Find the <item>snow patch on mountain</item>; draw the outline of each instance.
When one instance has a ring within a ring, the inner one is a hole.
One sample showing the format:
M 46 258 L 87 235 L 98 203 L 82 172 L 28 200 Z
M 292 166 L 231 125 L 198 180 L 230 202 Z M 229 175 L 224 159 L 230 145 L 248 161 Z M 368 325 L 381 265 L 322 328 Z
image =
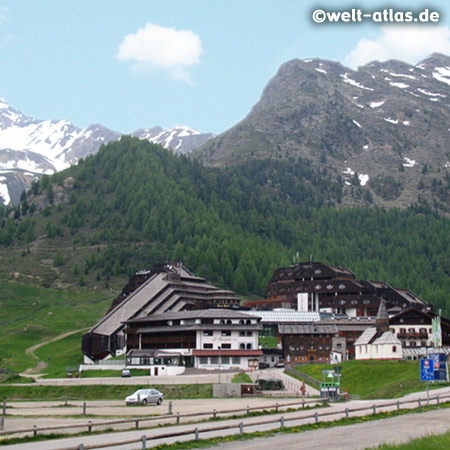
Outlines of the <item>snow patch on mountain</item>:
M 362 89 L 370 91 L 374 91 L 374 89 L 367 87 L 364 86 L 360 83 L 348 77 L 348 73 L 346 72 L 347 73 L 343 74 L 340 75 L 344 82 L 351 85 L 359 88 Z

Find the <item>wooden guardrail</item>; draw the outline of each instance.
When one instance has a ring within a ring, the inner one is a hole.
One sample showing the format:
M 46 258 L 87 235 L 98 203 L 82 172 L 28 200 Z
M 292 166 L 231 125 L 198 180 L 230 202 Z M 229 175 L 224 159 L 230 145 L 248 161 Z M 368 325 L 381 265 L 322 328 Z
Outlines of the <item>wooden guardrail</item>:
M 320 381 L 307 374 L 296 369 L 291 368 L 286 366 L 285 371 L 290 375 L 297 376 L 303 379 L 308 382 L 308 383 L 320 388 Z
M 303 379 L 310 384 L 314 385 L 320 389 L 320 381 L 305 373 L 300 371 L 296 368 L 285 367 L 285 371 L 286 373 L 294 377 L 298 376 L 299 378 Z M 345 393 L 341 392 L 341 396 L 347 397 L 350 400 L 360 400 L 360 396 L 355 394 Z
M 281 409 L 295 406 L 303 408 L 310 403 L 315 403 L 327 401 L 327 399 L 319 399 L 307 400 L 303 399 L 295 402 L 283 403 L 282 404 L 276 403 L 273 405 L 252 407 L 248 406 L 245 408 L 218 411 L 214 409 L 212 411 L 193 413 L 180 414 L 179 412 L 172 414 L 172 405 L 169 401 L 169 413 L 166 415 L 147 417 L 138 417 L 127 419 L 119 419 L 110 421 L 96 422 L 89 421 L 84 423 L 41 427 L 36 426 L 12 430 L 3 430 L 5 421 L 4 417 L 0 418 L 0 436 L 17 434 L 32 433 L 35 438 L 39 432 L 86 428 L 88 432 L 92 432 L 94 427 L 109 427 L 113 425 L 121 424 L 134 423 L 137 430 L 142 423 L 157 421 L 174 420 L 179 424 L 181 419 L 205 416 L 210 416 L 215 419 L 219 416 L 241 413 L 243 412 L 248 415 L 252 411 L 271 409 L 277 411 Z M 86 405 L 84 402 L 83 410 L 83 414 L 86 414 Z M 6 406 L 4 403 L 2 411 L 6 411 Z
M 442 399 L 450 399 L 450 395 L 440 397 L 440 395 L 426 399 L 409 400 L 402 402 L 399 401 L 380 405 L 373 404 L 372 406 L 367 406 L 353 409 L 347 408 L 343 411 L 328 411 L 301 416 L 282 417 L 278 419 L 267 419 L 247 424 L 247 427 L 251 427 L 270 424 L 279 424 L 280 429 L 285 427 L 286 422 L 298 420 L 313 419 L 316 424 L 318 423 L 320 418 L 330 416 L 345 414 L 345 418 L 349 418 L 351 412 L 372 411 L 372 415 L 378 412 L 382 412 L 388 407 L 396 406 L 399 411 L 402 404 L 405 404 L 418 402 L 418 406 L 421 407 L 423 401 L 428 402 L 435 400 L 438 405 Z M 141 444 L 143 450 L 145 450 L 147 441 L 189 435 L 193 435 L 195 440 L 198 440 L 200 433 L 236 429 L 238 433 L 242 435 L 244 431 L 244 422 L 237 424 L 229 424 L 199 429 L 198 427 L 189 430 L 177 431 L 149 436 L 144 435 L 137 439 L 133 439 L 102 444 L 87 445 L 81 444 L 75 447 L 67 447 L 57 450 L 90 450 L 129 444 Z

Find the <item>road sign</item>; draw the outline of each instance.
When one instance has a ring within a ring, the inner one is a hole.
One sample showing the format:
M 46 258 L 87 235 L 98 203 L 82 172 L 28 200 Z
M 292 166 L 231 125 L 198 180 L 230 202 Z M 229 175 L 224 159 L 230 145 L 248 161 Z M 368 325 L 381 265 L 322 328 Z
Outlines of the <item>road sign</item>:
M 433 353 L 429 355 L 429 357 L 433 362 L 434 372 L 434 380 L 437 381 L 446 381 L 447 379 L 447 374 L 446 357 L 445 353 Z
M 421 377 L 421 381 L 434 381 L 434 364 L 433 360 L 429 359 L 424 359 L 420 360 Z

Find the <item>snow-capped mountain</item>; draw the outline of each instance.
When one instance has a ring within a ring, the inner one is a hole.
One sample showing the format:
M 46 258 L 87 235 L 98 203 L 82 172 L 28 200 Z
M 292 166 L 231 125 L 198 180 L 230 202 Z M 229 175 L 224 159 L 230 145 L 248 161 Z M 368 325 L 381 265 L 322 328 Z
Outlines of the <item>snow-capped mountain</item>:
M 0 203 L 7 204 L 11 202 L 16 204 L 22 191 L 30 186 L 32 180 L 38 178 L 44 174 L 51 174 L 77 163 L 79 159 L 96 152 L 101 145 L 119 138 L 122 134 L 109 129 L 99 124 L 95 124 L 83 129 L 78 127 L 66 120 L 39 120 L 26 116 L 7 103 L 4 99 L 0 97 Z M 188 153 L 215 135 L 208 133 L 202 133 L 185 126 L 179 126 L 167 130 L 157 127 L 135 131 L 132 135 L 164 146 L 178 153 Z
M 283 64 L 265 88 L 259 101 L 241 122 L 194 151 L 193 155 L 207 164 L 219 167 L 244 163 L 250 159 L 271 159 L 293 160 L 297 157 L 308 159 L 325 173 L 332 174 L 343 187 L 343 205 L 350 205 L 371 202 L 388 206 L 406 206 L 419 201 L 450 213 L 450 56 L 435 53 L 414 66 L 394 59 L 380 63 L 375 61 L 353 70 L 337 62 L 318 59 L 293 60 Z

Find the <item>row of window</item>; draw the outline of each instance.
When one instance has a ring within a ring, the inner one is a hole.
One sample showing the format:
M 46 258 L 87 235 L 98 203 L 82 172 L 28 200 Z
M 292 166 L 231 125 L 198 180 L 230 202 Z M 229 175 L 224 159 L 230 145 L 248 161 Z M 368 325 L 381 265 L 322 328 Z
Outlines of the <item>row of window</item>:
M 246 336 L 251 337 L 253 336 L 253 332 L 251 331 L 240 331 L 239 334 L 240 337 Z M 229 330 L 222 330 L 221 332 L 221 336 L 231 336 L 231 331 Z M 215 333 L 211 330 L 206 330 L 204 331 L 203 332 L 203 336 L 213 336 L 213 333 Z
M 235 365 L 240 365 L 241 359 L 240 357 L 236 357 L 236 356 L 233 357 L 221 356 L 220 359 L 221 364 L 226 365 L 232 364 Z M 219 363 L 219 357 L 200 357 L 199 360 L 199 364 L 202 365 L 207 365 L 209 364 L 214 365 L 218 365 Z
M 415 328 L 407 328 L 409 329 L 404 328 L 400 328 L 399 333 L 401 333 L 405 334 L 406 332 L 411 333 L 415 333 L 417 332 Z M 421 333 L 427 333 L 427 329 L 425 328 L 420 328 L 418 332 Z M 432 329 L 430 328 L 428 332 L 431 333 L 432 333 Z M 394 328 L 390 330 L 393 332 L 395 332 Z
M 290 346 L 289 346 L 289 350 L 294 351 L 304 350 L 306 348 L 303 346 L 296 347 Z M 329 350 L 331 348 L 328 346 L 318 346 L 319 351 L 320 350 L 325 349 L 325 350 Z M 312 346 L 311 344 L 311 349 L 314 348 L 313 344 Z
M 253 347 L 252 343 L 240 343 L 239 345 L 239 349 L 252 349 Z M 214 348 L 212 343 L 203 343 L 203 349 L 212 349 Z M 231 344 L 229 343 L 222 343 L 220 347 L 222 349 L 231 349 Z

